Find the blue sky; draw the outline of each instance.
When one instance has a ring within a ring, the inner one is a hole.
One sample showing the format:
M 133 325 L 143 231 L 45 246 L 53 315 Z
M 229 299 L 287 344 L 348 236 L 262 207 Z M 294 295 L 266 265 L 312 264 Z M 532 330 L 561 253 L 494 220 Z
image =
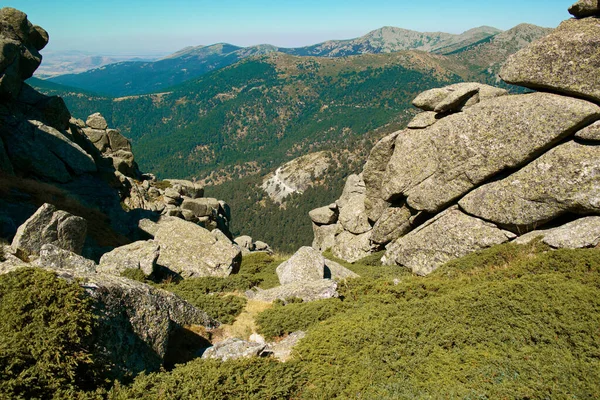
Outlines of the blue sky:
M 27 13 L 31 21 L 49 31 L 51 40 L 48 50 L 86 50 L 95 53 L 118 54 L 146 54 L 154 52 L 172 52 L 189 45 L 205 45 L 220 42 L 226 42 L 243 46 L 268 43 L 283 47 L 295 47 L 318 43 L 328 39 L 344 39 L 356 37 L 383 26 L 392 26 L 421 31 L 439 31 L 459 33 L 477 26 L 487 25 L 506 30 L 522 22 L 555 28 L 561 21 L 570 17 L 566 9 L 576 0 L 431 0 L 427 1 L 409 0 L 177 0 L 1 0 L 0 5 L 14 7 Z

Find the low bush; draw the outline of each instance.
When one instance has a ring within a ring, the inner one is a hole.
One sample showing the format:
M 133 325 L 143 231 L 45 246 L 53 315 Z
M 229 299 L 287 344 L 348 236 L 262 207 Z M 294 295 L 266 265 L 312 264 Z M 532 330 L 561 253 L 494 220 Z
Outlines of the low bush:
M 327 319 L 344 310 L 344 304 L 338 299 L 327 299 L 308 303 L 290 303 L 286 305 L 279 303 L 275 304 L 273 308 L 268 309 L 260 313 L 256 318 L 259 333 L 270 339 L 277 337 L 299 330 L 305 330 L 317 323 Z
M 77 284 L 58 279 L 53 273 L 34 268 L 24 268 L 13 272 L 0 276 L 0 398 L 51 398 L 56 392 L 89 388 L 97 383 L 97 377 L 93 364 L 93 356 L 90 350 L 93 321 L 91 302 Z
M 143 271 L 141 269 L 135 268 L 128 268 L 121 273 L 121 276 L 126 278 L 144 283 L 146 283 L 147 278 Z
M 128 387 L 118 385 L 114 387 L 109 395 L 110 399 L 116 400 L 135 399 L 199 399 L 210 400 L 233 399 L 246 399 L 267 400 L 296 398 L 299 391 L 305 382 L 305 375 L 296 362 L 281 363 L 271 359 L 259 358 L 225 361 L 197 359 L 186 364 L 179 366 L 170 372 L 141 375 Z
M 255 253 L 243 257 L 241 266 L 238 275 L 243 276 L 252 281 L 256 281 L 259 288 L 266 289 L 272 288 L 279 285 L 279 281 L 276 272 L 277 266 L 285 261 L 285 257 L 278 256 L 265 253 Z

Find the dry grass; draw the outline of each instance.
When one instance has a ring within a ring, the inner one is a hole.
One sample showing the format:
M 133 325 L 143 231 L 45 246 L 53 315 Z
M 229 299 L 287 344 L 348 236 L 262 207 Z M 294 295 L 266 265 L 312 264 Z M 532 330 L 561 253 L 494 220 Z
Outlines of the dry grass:
M 0 196 L 10 201 L 15 195 L 14 191 L 31 196 L 28 202 L 37 207 L 41 206 L 45 203 L 50 203 L 60 209 L 81 217 L 87 220 L 88 224 L 88 235 L 96 241 L 101 246 L 108 246 L 117 247 L 130 243 L 130 240 L 123 236 L 118 234 L 112 229 L 108 216 L 97 209 L 89 207 L 83 204 L 66 191 L 50 184 L 30 179 L 25 179 L 0 173 Z M 22 198 L 14 201 L 23 201 Z
M 222 325 L 218 328 L 211 331 L 211 338 L 213 343 L 217 343 L 226 339 L 234 337 L 248 340 L 251 335 L 256 332 L 257 328 L 255 321 L 256 316 L 262 312 L 272 307 L 272 303 L 255 300 L 248 300 L 247 304 L 242 312 L 236 319 L 234 323 L 230 325 Z

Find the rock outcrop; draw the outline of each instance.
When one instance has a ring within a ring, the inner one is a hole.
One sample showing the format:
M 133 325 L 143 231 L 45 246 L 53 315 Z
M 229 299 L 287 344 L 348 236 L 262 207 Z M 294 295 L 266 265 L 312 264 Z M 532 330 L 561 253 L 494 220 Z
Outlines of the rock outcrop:
M 463 83 L 428 91 L 418 95 L 413 104 L 425 111 L 408 124 L 408 128 L 385 137 L 374 146 L 360 176 L 350 176 L 338 204 L 337 216 L 327 212 L 325 207 L 310 212 L 315 235 L 313 247 L 320 251 L 330 247 L 337 257 L 353 262 L 374 252 L 385 249 L 383 260 L 386 264 L 404 266 L 421 275 L 428 274 L 447 261 L 490 246 L 512 240 L 523 241 L 540 234 L 551 247 L 591 247 L 597 243 L 595 219 L 570 221 L 580 216 L 600 216 L 600 154 L 596 145 L 600 137 L 600 76 L 597 72 L 600 59 L 598 5 L 596 1 L 581 0 L 569 10 L 578 18 L 563 22 L 559 28 L 515 54 L 505 64 L 500 75 L 505 81 L 541 91 L 537 93 L 509 95 L 505 90 L 475 83 Z M 556 226 L 558 221 L 567 225 L 544 230 L 545 225 Z

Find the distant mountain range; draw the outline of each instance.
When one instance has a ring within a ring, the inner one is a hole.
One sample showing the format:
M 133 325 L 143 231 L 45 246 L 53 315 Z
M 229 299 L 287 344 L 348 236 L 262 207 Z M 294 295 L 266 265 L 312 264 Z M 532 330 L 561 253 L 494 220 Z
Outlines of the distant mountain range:
M 260 45 L 245 48 L 223 43 L 206 46 L 189 47 L 156 61 L 150 62 L 129 61 L 106 65 L 83 73 L 62 75 L 49 79 L 53 82 L 75 87 L 110 96 L 123 96 L 143 94 L 160 91 L 188 80 L 233 64 L 244 58 L 276 52 L 298 56 L 341 57 L 365 54 L 389 53 L 407 50 L 416 50 L 443 55 L 457 53 L 489 41 L 503 32 L 490 26 L 475 28 L 458 35 L 439 32 L 433 33 L 424 33 L 393 27 L 385 27 L 369 33 L 359 38 L 348 40 L 327 41 L 316 45 L 298 48 L 281 48 L 270 45 Z M 550 31 L 545 28 L 531 26 L 531 30 L 534 35 Z

